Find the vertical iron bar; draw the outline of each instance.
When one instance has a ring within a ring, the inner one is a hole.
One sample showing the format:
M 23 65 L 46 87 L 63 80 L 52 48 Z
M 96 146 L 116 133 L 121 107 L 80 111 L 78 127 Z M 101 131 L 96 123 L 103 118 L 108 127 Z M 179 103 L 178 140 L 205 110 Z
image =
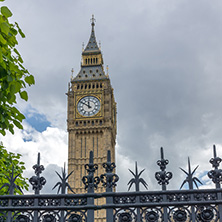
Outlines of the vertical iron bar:
M 116 166 L 114 162 L 111 162 L 111 153 L 109 149 L 107 152 L 107 162 L 105 163 L 103 163 L 103 168 L 105 168 L 106 173 L 101 175 L 100 178 L 101 183 L 102 181 L 102 186 L 106 187 L 106 192 L 112 193 L 113 191 L 113 187 L 115 187 L 117 182 L 119 179 L 119 178 L 115 173 L 114 175 L 113 171 Z M 113 222 L 113 208 L 107 208 L 106 211 L 106 221 L 109 222 Z M 113 196 L 107 196 L 106 199 L 106 204 L 113 204 Z
M 107 208 L 106 213 L 106 218 L 107 222 L 112 222 L 113 220 L 113 209 L 111 208 Z M 111 166 L 111 154 L 109 149 L 107 152 L 107 165 L 110 164 Z M 107 196 L 109 197 L 106 197 L 106 204 L 112 204 L 113 202 L 113 198 L 111 196 Z M 113 189 L 111 184 L 107 186 L 106 187 L 106 192 L 113 192 Z M 112 169 L 111 171 L 110 173 L 112 173 Z M 106 172 L 108 173 L 110 172 Z

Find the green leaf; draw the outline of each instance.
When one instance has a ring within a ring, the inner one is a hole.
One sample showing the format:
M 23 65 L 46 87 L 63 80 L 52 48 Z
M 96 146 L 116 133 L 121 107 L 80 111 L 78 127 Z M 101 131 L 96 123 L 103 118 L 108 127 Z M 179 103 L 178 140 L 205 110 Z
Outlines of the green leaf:
M 20 122 L 24 119 L 25 119 L 25 116 L 21 113 L 19 111 L 19 115 L 18 113 L 17 118 Z
M 0 41 L 4 46 L 7 42 L 1 34 L 0 35 Z
M 26 91 L 22 91 L 21 93 L 20 91 L 20 96 L 23 100 L 27 101 L 28 99 L 28 95 Z
M 10 28 L 9 30 L 9 25 L 5 22 L 1 23 L 0 26 L 1 32 L 6 33 L 4 34 L 8 35 Z
M 1 47 L 0 49 L 0 63 L 4 62 L 3 61 L 2 52 Z
M 7 18 L 12 16 L 12 12 L 7 8 L 9 7 L 3 6 L 1 8 L 1 13 Z
M 23 129 L 23 127 L 20 123 L 19 121 L 15 120 L 13 122 L 15 125 L 16 126 L 20 129 Z
M 32 75 L 27 76 L 25 78 L 25 82 L 30 85 L 35 84 L 34 76 Z
M 22 31 L 17 22 L 15 22 L 16 26 L 18 29 L 18 31 L 22 38 L 25 38 L 25 35 Z

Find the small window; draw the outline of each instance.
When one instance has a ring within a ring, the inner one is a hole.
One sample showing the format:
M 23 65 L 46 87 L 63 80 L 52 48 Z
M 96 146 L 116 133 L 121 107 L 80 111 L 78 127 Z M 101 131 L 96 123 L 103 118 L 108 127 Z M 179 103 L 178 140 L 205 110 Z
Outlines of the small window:
M 94 126 L 94 121 L 92 121 L 92 125 Z
M 78 126 L 78 120 L 76 123 L 76 126 Z
M 84 121 L 84 126 L 86 126 L 86 121 Z
M 85 90 L 87 88 L 87 84 L 85 84 Z
M 83 74 L 85 74 L 85 70 L 83 70 Z
M 102 125 L 102 120 L 100 120 L 100 125 Z
M 98 59 L 96 57 L 96 65 L 98 63 Z
M 97 74 L 99 71 L 97 68 L 96 70 Z
M 83 85 L 81 85 L 81 89 L 83 89 Z
M 94 83 L 92 86 L 93 90 L 95 87 Z
M 85 63 L 87 64 L 87 59 L 85 59 Z
M 77 86 L 77 89 L 79 89 L 79 83 Z
M 99 88 L 98 82 L 96 85 L 96 88 Z
M 91 85 L 90 83 L 88 88 L 91 89 Z
M 95 64 L 95 58 L 93 58 L 93 64 Z
M 92 70 L 90 70 L 90 73 L 92 73 Z
M 93 74 L 93 77 L 95 77 L 95 74 Z
M 100 83 L 100 88 L 102 88 L 102 83 Z
M 88 76 L 89 75 L 85 75 L 86 79 Z

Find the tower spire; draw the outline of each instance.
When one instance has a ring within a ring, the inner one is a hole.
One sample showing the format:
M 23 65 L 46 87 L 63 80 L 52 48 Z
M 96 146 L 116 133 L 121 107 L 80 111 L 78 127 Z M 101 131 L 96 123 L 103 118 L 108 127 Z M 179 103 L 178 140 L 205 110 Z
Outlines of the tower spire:
M 92 28 L 91 30 L 91 34 L 87 45 L 83 52 L 83 53 L 94 52 L 100 52 L 100 50 L 97 43 L 95 35 L 94 27 L 95 25 L 95 21 L 96 21 L 94 17 L 94 16 L 93 14 L 91 20 L 90 18 Z

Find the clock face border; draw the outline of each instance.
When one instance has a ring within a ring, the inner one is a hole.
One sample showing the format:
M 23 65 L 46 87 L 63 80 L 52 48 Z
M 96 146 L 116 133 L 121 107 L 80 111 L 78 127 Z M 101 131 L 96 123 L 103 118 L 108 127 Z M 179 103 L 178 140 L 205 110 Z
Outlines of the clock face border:
M 102 99 L 102 95 L 100 94 L 83 94 L 81 95 L 76 95 L 75 104 L 75 119 L 84 119 L 97 118 L 101 118 L 103 113 L 102 110 L 103 112 L 102 106 L 103 108 Z M 80 113 L 79 112 L 78 107 L 79 101 L 85 97 L 89 97 L 87 96 L 92 97 L 94 97 L 98 99 L 100 103 L 100 108 L 98 112 L 94 115 L 89 116 L 85 116 Z
M 93 96 L 89 95 L 91 96 L 87 96 L 83 97 L 78 101 L 77 106 L 77 110 L 79 113 L 81 115 L 85 117 L 90 117 L 94 116 L 100 111 L 101 105 L 100 101 L 97 97 Z

